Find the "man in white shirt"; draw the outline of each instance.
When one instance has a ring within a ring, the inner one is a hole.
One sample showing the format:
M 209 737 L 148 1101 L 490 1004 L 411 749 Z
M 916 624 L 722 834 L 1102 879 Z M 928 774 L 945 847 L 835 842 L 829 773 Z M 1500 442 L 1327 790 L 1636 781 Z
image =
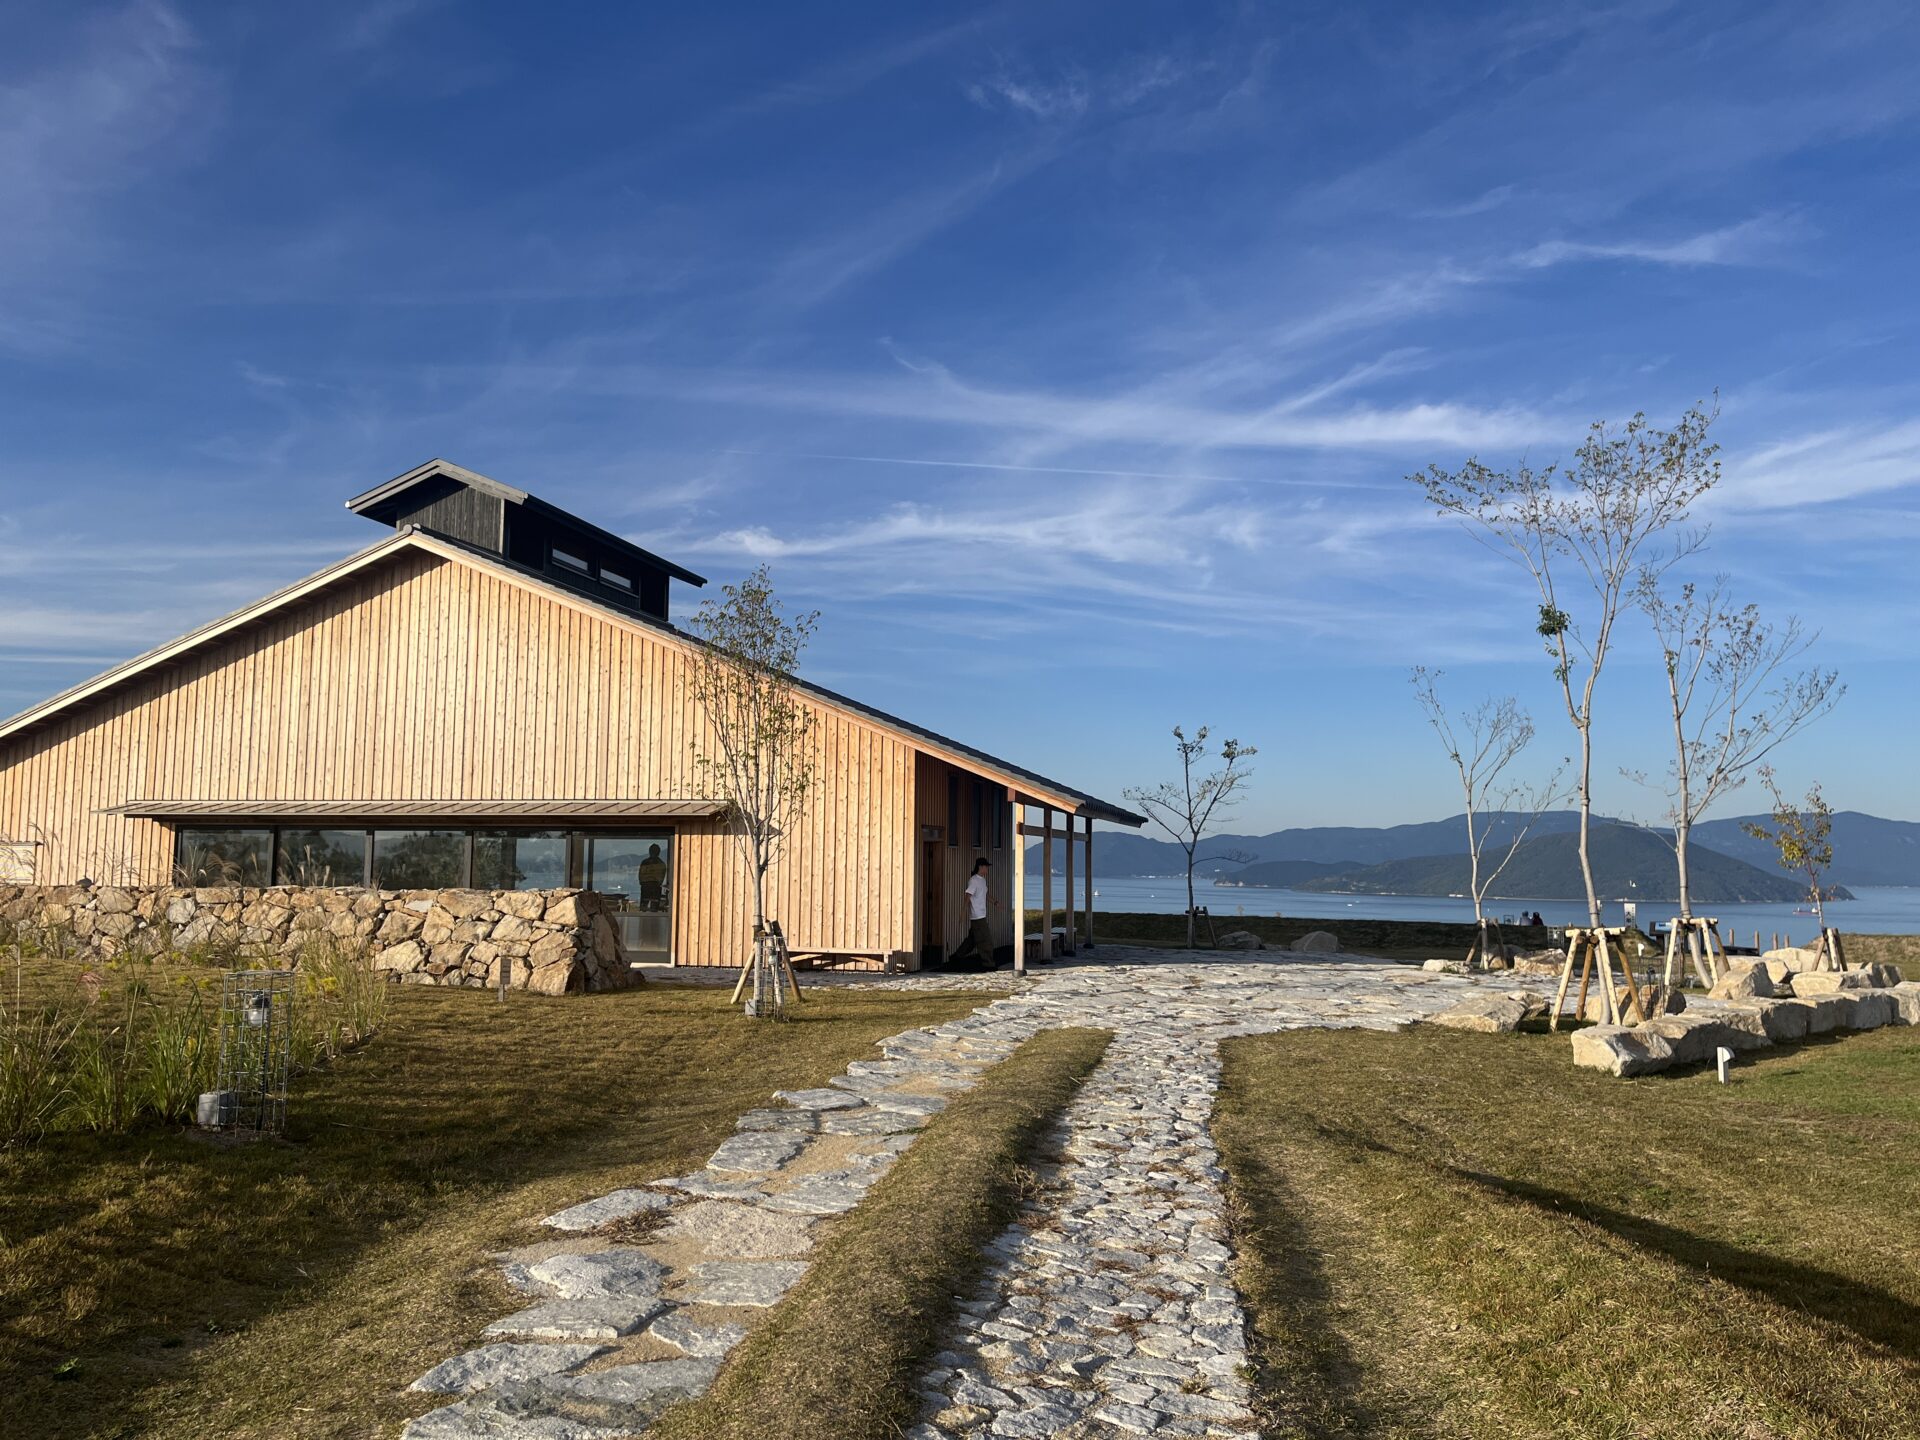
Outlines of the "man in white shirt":
M 965 889 L 969 923 L 969 936 L 948 959 L 948 968 L 961 968 L 961 958 L 970 948 L 973 952 L 973 962 L 963 968 L 993 969 L 995 964 L 991 925 L 987 917 L 990 900 L 987 873 L 991 864 L 985 857 L 976 859 L 973 873 Z

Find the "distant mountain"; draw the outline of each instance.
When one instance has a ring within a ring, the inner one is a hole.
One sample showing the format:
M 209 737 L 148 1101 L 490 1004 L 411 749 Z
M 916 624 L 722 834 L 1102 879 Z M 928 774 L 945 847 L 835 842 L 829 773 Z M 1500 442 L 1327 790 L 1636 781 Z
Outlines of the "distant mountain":
M 1285 860 L 1368 865 L 1399 859 L 1466 851 L 1463 814 L 1448 819 L 1389 827 L 1306 827 L 1284 830 L 1261 836 L 1241 834 L 1209 835 L 1201 844 L 1196 872 L 1212 876 L 1237 872 L 1247 863 Z M 1185 855 L 1178 845 L 1147 833 L 1115 833 L 1103 829 L 1095 836 L 1094 869 L 1102 877 L 1185 874 Z M 1541 816 L 1531 832 L 1540 835 L 1577 829 L 1578 819 L 1574 812 L 1554 812 Z M 1487 815 L 1497 841 L 1529 816 Z M 1028 850 L 1028 869 L 1039 869 L 1038 844 Z M 1062 869 L 1061 853 L 1056 846 L 1055 871 Z
M 1442 820 L 1389 827 L 1302 827 L 1265 835 L 1225 834 L 1206 838 L 1197 872 L 1210 877 L 1235 876 L 1251 864 L 1290 861 L 1349 868 L 1441 856 L 1465 857 L 1464 816 L 1456 815 Z M 1920 823 L 1891 820 L 1847 810 L 1834 815 L 1832 883 L 1842 885 L 1920 885 Z M 1100 877 L 1184 874 L 1185 862 L 1180 846 L 1145 834 L 1102 832 L 1095 839 L 1094 868 Z M 1707 821 L 1695 827 L 1693 853 L 1705 850 L 1741 860 L 1769 874 L 1782 874 L 1772 847 L 1743 833 L 1742 822 L 1763 816 Z M 1577 832 L 1577 812 L 1557 811 L 1541 816 L 1530 831 L 1533 840 Z M 1486 817 L 1494 829 L 1490 849 L 1504 849 L 1504 841 L 1526 817 L 1508 814 Z M 1028 855 L 1028 869 L 1038 871 L 1038 846 Z M 1624 823 L 1596 815 L 1595 826 Z M 1063 857 L 1056 847 L 1055 872 L 1063 869 Z
M 1676 870 L 1670 845 L 1659 833 L 1633 826 L 1610 823 L 1595 825 L 1590 839 L 1595 885 L 1602 898 L 1660 902 L 1677 900 Z M 1441 896 L 1466 894 L 1470 886 L 1468 858 L 1461 854 L 1415 857 L 1301 882 L 1294 888 L 1325 893 Z M 1562 833 L 1527 839 L 1502 874 L 1490 899 L 1584 899 L 1584 889 L 1579 872 L 1577 833 Z M 1804 898 L 1805 890 L 1791 878 L 1696 845 L 1689 851 L 1694 903 L 1704 906 L 1727 903 L 1790 903 Z
M 1259 862 L 1237 869 L 1225 871 L 1219 876 L 1219 883 L 1261 887 L 1294 888 L 1309 880 L 1325 878 L 1365 868 L 1357 861 L 1324 862 L 1307 860 L 1273 860 Z
M 1831 838 L 1835 855 L 1830 877 L 1834 884 L 1853 886 L 1920 886 L 1920 823 L 1884 819 L 1851 810 L 1833 814 Z M 1704 822 L 1694 827 L 1695 842 L 1768 871 L 1779 871 L 1777 853 L 1770 843 L 1752 838 L 1742 828 L 1743 822 L 1771 823 L 1768 816 L 1748 816 Z

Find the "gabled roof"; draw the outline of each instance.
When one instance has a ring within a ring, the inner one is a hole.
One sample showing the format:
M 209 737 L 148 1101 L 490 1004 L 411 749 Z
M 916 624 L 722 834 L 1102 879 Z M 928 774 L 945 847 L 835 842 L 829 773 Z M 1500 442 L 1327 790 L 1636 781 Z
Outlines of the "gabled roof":
M 703 587 L 707 579 L 579 516 L 523 491 L 438 457 L 347 501 L 345 507 L 354 513 L 384 523 L 393 523 L 400 499 L 409 490 L 435 480 L 449 480 L 552 519 L 615 550 L 631 556 L 686 583 Z
M 355 513 L 365 515 L 422 483 L 437 477 L 443 477 L 514 503 L 525 503 L 532 498 L 530 494 L 443 459 L 436 458 L 346 501 L 346 507 Z
M 580 607 L 615 624 L 641 629 L 658 638 L 696 650 L 704 643 L 667 623 L 598 602 L 592 598 L 551 583 L 537 571 L 460 542 L 411 526 L 256 602 L 126 662 L 0 723 L 0 742 L 29 731 L 94 698 L 269 617 L 409 548 L 492 572 L 565 605 Z M 1094 818 L 1137 828 L 1147 823 L 1144 817 L 806 680 L 795 683 L 818 702 L 855 716 L 911 742 L 918 749 L 999 782 L 1042 803 Z

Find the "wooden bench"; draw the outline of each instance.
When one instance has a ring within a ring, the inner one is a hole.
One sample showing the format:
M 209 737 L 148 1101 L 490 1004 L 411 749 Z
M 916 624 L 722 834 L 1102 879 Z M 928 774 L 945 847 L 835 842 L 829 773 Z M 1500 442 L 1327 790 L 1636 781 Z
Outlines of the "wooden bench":
M 907 952 L 896 950 L 849 948 L 813 947 L 793 945 L 788 950 L 789 962 L 797 969 L 828 969 L 865 962 L 874 966 L 883 973 L 900 973 L 909 969 Z

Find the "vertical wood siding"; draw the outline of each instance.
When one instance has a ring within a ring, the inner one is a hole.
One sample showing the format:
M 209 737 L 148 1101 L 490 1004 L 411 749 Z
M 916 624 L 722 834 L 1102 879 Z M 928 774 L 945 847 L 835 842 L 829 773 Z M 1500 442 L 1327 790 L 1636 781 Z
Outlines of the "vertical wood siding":
M 171 829 L 155 821 L 102 815 L 100 809 L 138 799 L 288 800 L 309 799 L 475 800 L 684 798 L 702 793 L 693 755 L 705 725 L 693 700 L 686 646 L 532 591 L 483 569 L 408 550 L 173 663 L 106 692 L 29 733 L 0 742 L 0 838 L 43 841 L 36 869 L 42 882 L 165 883 L 172 863 Z M 796 945 L 892 951 L 915 949 L 915 747 L 906 738 L 822 706 L 812 736 L 817 785 L 774 877 L 772 910 Z M 675 953 L 680 964 L 737 964 L 750 944 L 751 894 L 731 838 L 716 822 L 681 822 L 676 868 Z

